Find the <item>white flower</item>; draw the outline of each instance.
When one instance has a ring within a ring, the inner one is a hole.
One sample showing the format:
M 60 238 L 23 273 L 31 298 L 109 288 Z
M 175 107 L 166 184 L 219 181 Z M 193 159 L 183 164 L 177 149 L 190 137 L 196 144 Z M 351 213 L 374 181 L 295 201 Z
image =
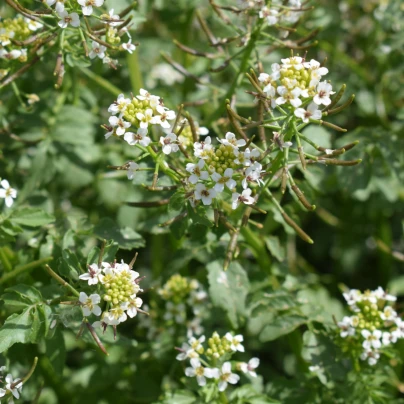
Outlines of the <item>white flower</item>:
M 143 128 L 147 128 L 149 124 L 150 123 L 154 123 L 152 122 L 153 116 L 153 111 L 151 108 L 147 108 L 144 113 L 138 112 L 137 114 L 136 112 L 136 117 L 140 122 L 140 127 Z
M 134 295 L 130 298 L 127 310 L 127 315 L 132 318 L 136 316 L 138 311 L 137 309 L 141 307 L 143 303 L 142 299 Z
M 73 13 L 69 14 L 64 10 L 60 12 L 59 11 L 59 16 L 61 19 L 58 23 L 59 26 L 64 29 L 65 28 L 70 24 L 73 27 L 79 27 L 80 25 L 80 21 L 79 16 L 77 13 Z
M 56 3 L 55 10 L 56 8 L 56 12 L 60 14 L 63 10 L 64 12 L 64 0 L 57 1 L 55 0 L 46 0 L 47 5 L 51 6 Z
M 122 46 L 123 49 L 127 51 L 127 52 L 131 54 L 136 50 L 136 46 L 130 42 L 132 41 L 130 39 L 127 43 L 123 43 Z
M 346 336 L 351 336 L 355 334 L 355 328 L 352 327 L 352 322 L 350 317 L 345 316 L 341 322 L 338 322 L 338 327 L 341 328 L 340 336 L 343 338 L 348 337 Z
M 229 362 L 225 362 L 222 366 L 219 379 L 220 380 L 218 385 L 219 389 L 220 392 L 224 391 L 227 387 L 228 383 L 232 384 L 236 384 L 239 380 L 240 378 L 237 374 L 233 374 L 231 371 L 231 363 Z
M 146 147 L 150 144 L 151 140 L 150 138 L 146 136 L 148 132 L 148 130 L 144 128 L 139 128 L 136 134 L 132 132 L 126 132 L 124 136 L 124 140 L 130 145 L 135 145 L 138 143 L 143 146 Z
M 209 153 L 208 152 L 212 150 L 211 140 L 211 136 L 207 136 L 203 142 L 195 142 L 194 145 L 194 154 L 195 156 L 203 159 L 207 159 L 209 155 Z
M 137 163 L 133 162 L 129 162 L 129 166 L 127 170 L 127 177 L 130 181 L 131 180 L 134 178 L 135 174 L 135 172 L 139 169 L 139 165 Z
M 271 66 L 272 73 L 271 76 L 273 80 L 278 80 L 280 77 L 281 66 L 277 63 L 273 63 Z
M 199 386 L 205 386 L 206 384 L 206 378 L 218 378 L 219 376 L 219 370 L 215 368 L 214 369 L 208 368 L 204 368 L 201 364 L 198 358 L 192 358 L 190 362 L 192 367 L 190 367 L 186 368 L 185 372 L 186 376 L 191 377 L 195 377 L 196 375 L 197 382 Z
M 332 85 L 324 81 L 318 84 L 316 90 L 317 92 L 313 99 L 313 100 L 317 105 L 321 105 L 322 104 L 328 106 L 331 102 L 330 95 L 334 94 L 336 93 L 332 91 Z
M 260 163 L 256 162 L 251 166 L 249 167 L 245 170 L 245 177 L 242 181 L 242 185 L 245 190 L 248 186 L 248 182 L 257 182 L 259 186 L 260 185 L 265 183 L 264 182 L 261 178 L 261 173 L 263 173 L 262 166 Z
M 77 0 L 78 4 L 82 6 L 82 9 L 83 15 L 88 16 L 92 15 L 93 11 L 93 6 L 97 7 L 101 7 L 103 5 L 104 1 L 105 0 Z
M 236 192 L 232 194 L 232 208 L 236 210 L 240 203 L 245 203 L 243 204 L 251 205 L 255 203 L 255 199 L 251 196 L 252 190 L 248 188 L 247 188 L 240 194 Z
M 308 105 L 307 110 L 300 108 L 295 109 L 294 114 L 297 117 L 301 119 L 304 123 L 308 123 L 310 119 L 314 119 L 318 120 L 322 117 L 322 113 L 319 109 L 318 111 L 318 105 L 313 102 Z
M 372 366 L 374 366 L 377 362 L 380 357 L 380 355 L 378 352 L 367 350 L 368 351 L 364 351 L 360 356 L 360 359 L 363 360 L 368 360 L 368 364 Z
M 271 26 L 271 25 L 275 25 L 278 21 L 278 12 L 277 10 L 269 9 L 265 6 L 260 10 L 259 15 L 260 18 L 266 18 L 267 24 Z
M 206 339 L 204 335 L 203 335 L 198 338 L 198 339 L 192 336 L 189 340 L 188 342 L 191 348 L 192 349 L 197 352 L 202 350 L 203 349 L 203 345 L 202 344 L 205 340 Z
M 214 187 L 214 189 L 218 192 L 222 192 L 224 189 L 225 184 L 230 190 L 236 187 L 236 181 L 232 179 L 233 173 L 233 169 L 229 168 L 227 168 L 224 173 L 223 176 L 215 171 L 211 176 L 212 178 L 216 183 Z
M 350 292 L 345 292 L 344 291 L 343 296 L 347 302 L 350 306 L 354 305 L 362 300 L 362 292 L 356 289 L 352 289 L 348 291 Z
M 127 303 L 123 303 L 119 306 L 113 308 L 108 311 L 105 315 L 103 319 L 106 324 L 111 325 L 117 325 L 127 320 L 127 316 L 125 312 L 125 311 L 128 307 L 128 303 L 126 302 Z
M 146 90 L 144 89 L 140 89 L 139 93 L 140 95 L 135 96 L 140 100 L 146 100 L 150 101 L 155 100 L 159 101 L 160 97 L 152 95 Z
M 260 153 L 258 149 L 254 149 L 250 150 L 251 149 L 247 148 L 242 152 L 238 151 L 239 150 L 234 150 L 234 154 L 235 154 L 237 158 L 233 161 L 237 164 L 242 164 L 245 166 L 249 166 L 251 165 L 251 161 L 260 157 Z
M 365 349 L 366 350 L 370 350 L 373 348 L 377 349 L 381 347 L 381 344 L 380 339 L 382 336 L 382 332 L 379 330 L 375 330 L 372 332 L 368 330 L 364 329 L 361 333 L 365 340 L 362 345 Z
M 156 124 L 160 124 L 161 126 L 162 127 L 166 129 L 170 128 L 170 123 L 169 125 L 168 120 L 174 120 L 176 116 L 174 111 L 172 111 L 165 107 L 161 105 L 157 105 L 156 108 L 157 111 L 160 115 L 155 116 L 152 121 L 152 123 Z
M 389 306 L 386 306 L 383 311 L 383 312 L 380 313 L 380 318 L 381 316 L 382 320 L 389 321 L 395 321 L 393 320 L 397 317 L 397 313 Z
M 20 379 L 14 380 L 12 374 L 8 374 L 5 378 L 6 385 L 5 386 L 6 391 L 10 391 L 15 398 L 18 399 L 19 399 L 22 388 L 23 383 L 18 381 Z M 12 385 L 14 384 L 16 384 L 13 388 Z
M 384 288 L 378 287 L 373 293 L 377 298 L 382 300 L 389 301 L 396 301 L 397 299 L 398 298 L 394 296 L 389 294 L 382 289 Z
M 14 203 L 13 198 L 14 200 L 17 196 L 17 192 L 15 189 L 11 188 L 9 182 L 5 179 L 3 179 L 0 183 L 0 184 L 2 188 L 0 188 L 0 198 L 4 198 L 5 199 L 5 203 L 7 207 L 11 207 Z
M 104 23 L 108 24 L 113 27 L 121 24 L 120 17 L 119 15 L 115 15 L 114 13 L 114 9 L 111 9 L 109 12 L 109 14 L 108 19 L 103 21 Z
M 200 171 L 204 168 L 205 164 L 205 161 L 201 158 L 197 164 L 189 163 L 187 163 L 186 167 L 186 171 L 190 172 L 192 174 L 188 179 L 191 184 L 196 184 L 200 178 L 202 180 L 206 180 L 210 177 L 207 171 Z
M 217 138 L 218 141 L 223 144 L 227 146 L 231 146 L 235 149 L 239 149 L 238 148 L 246 145 L 246 141 L 243 139 L 237 140 L 235 134 L 230 132 L 227 132 L 225 136 L 225 139 L 221 139 Z
M 276 99 L 276 104 L 281 105 L 288 102 L 293 106 L 296 108 L 300 106 L 302 102 L 299 97 L 301 95 L 302 91 L 301 89 L 297 87 L 292 90 L 291 91 L 284 86 L 279 86 L 277 89 L 278 94 L 282 96 Z
M 187 343 L 183 343 L 181 349 L 180 348 L 181 351 L 176 357 L 177 360 L 181 361 L 185 360 L 189 358 L 197 358 L 200 356 L 199 355 L 195 350 L 190 348 L 190 347 Z
M 248 373 L 253 377 L 257 377 L 257 372 L 256 374 L 255 370 L 259 365 L 260 362 L 258 358 L 253 358 L 247 363 L 242 363 L 240 364 L 240 368 L 243 373 Z
M 6 390 L 5 390 L 1 388 L 0 389 L 0 398 L 4 396 L 6 394 Z
M 399 330 L 395 330 L 390 333 L 391 332 L 383 332 L 382 340 L 382 344 L 385 346 L 389 345 L 391 343 L 396 343 L 399 338 L 400 338 L 400 334 L 401 334 Z
M 236 352 L 237 351 L 243 352 L 245 351 L 244 346 L 240 343 L 243 342 L 243 336 L 241 335 L 232 336 L 232 334 L 228 332 L 227 334 L 226 332 L 225 338 L 231 343 L 230 347 L 232 351 Z
M 204 136 L 208 135 L 209 131 L 209 129 L 205 127 L 200 127 L 197 123 L 196 121 L 195 123 L 196 127 L 196 131 L 199 136 Z
M 102 283 L 104 276 L 102 273 L 102 269 L 98 267 L 98 265 L 94 263 L 88 266 L 88 272 L 79 276 L 79 279 L 87 281 L 89 285 L 95 285 L 99 282 Z
M 99 302 L 100 304 L 101 299 L 100 295 L 96 294 L 92 294 L 89 296 L 85 293 L 84 292 L 80 292 L 79 298 L 79 302 L 80 302 L 82 306 L 83 314 L 86 318 L 92 314 L 96 314 L 94 315 L 99 316 L 101 313 L 101 309 L 98 305 Z
M 93 41 L 92 44 L 92 49 L 89 54 L 89 57 L 92 59 L 98 57 L 102 60 L 105 56 L 105 52 L 107 48 L 105 46 L 101 45 L 95 41 Z
M 297 70 L 300 70 L 304 68 L 303 62 L 303 58 L 298 56 L 294 56 L 294 57 L 283 59 L 281 59 L 282 63 L 283 63 L 282 67 L 288 69 L 292 67 L 293 67 Z
M 132 102 L 129 98 L 125 98 L 124 94 L 120 94 L 115 102 L 109 106 L 108 111 L 110 113 L 114 115 L 124 112 L 129 104 Z
M 212 199 L 216 197 L 216 193 L 215 189 L 212 188 L 208 189 L 204 184 L 198 183 L 196 186 L 194 195 L 196 200 L 202 200 L 203 205 L 211 205 L 212 201 Z
M 35 31 L 43 27 L 43 26 L 44 25 L 37 21 L 35 21 L 29 18 L 25 18 L 25 22 L 29 23 L 28 24 L 28 28 L 32 31 Z
M 177 136 L 173 133 L 167 133 L 165 137 L 160 137 L 160 142 L 163 146 L 162 150 L 164 154 L 168 155 L 173 152 L 177 152 L 179 149 L 179 147 L 177 143 Z
M 115 116 L 111 116 L 109 119 L 109 121 L 110 125 L 114 128 L 116 128 L 116 133 L 118 136 L 122 136 L 127 131 L 125 130 L 131 126 L 131 124 L 130 123 L 125 121 L 122 117 L 122 116 L 117 117 Z
M 17 50 L 17 49 L 10 51 L 10 52 L 5 49 L 0 49 L 0 59 L 5 59 L 14 60 L 19 58 L 22 54 L 21 50 Z

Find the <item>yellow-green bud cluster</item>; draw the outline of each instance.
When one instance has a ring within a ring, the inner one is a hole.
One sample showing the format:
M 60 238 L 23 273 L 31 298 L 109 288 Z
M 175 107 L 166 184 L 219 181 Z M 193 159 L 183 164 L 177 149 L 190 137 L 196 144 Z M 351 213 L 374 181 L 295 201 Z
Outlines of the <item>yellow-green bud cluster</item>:
M 110 302 L 113 307 L 117 307 L 124 303 L 129 302 L 131 296 L 135 294 L 139 291 L 139 286 L 131 280 L 130 271 L 124 271 L 113 274 L 115 275 L 106 275 L 103 282 L 103 285 L 105 289 L 105 293 L 102 298 L 105 302 Z
M 381 314 L 384 310 L 379 310 L 378 305 L 369 301 L 361 301 L 357 305 L 361 311 L 355 316 L 355 320 L 357 324 L 356 328 L 361 329 L 367 329 L 371 331 L 378 329 L 382 326 Z
M 305 68 L 298 70 L 292 65 L 290 68 L 282 68 L 280 71 L 280 83 L 287 88 L 294 88 L 298 87 L 303 90 L 310 88 L 311 75 L 310 70 Z M 309 93 L 310 95 L 314 95 L 315 87 L 312 87 L 313 93 L 314 94 L 310 94 L 310 90 Z
M 237 159 L 234 153 L 234 150 L 232 146 L 228 145 L 221 144 L 218 148 L 210 151 L 208 155 L 209 156 L 206 160 L 206 164 L 207 164 L 211 172 L 216 172 L 222 175 L 226 169 L 229 168 L 235 169 L 238 165 L 233 161 Z
M 197 288 L 198 286 L 197 282 L 191 281 L 184 277 L 178 274 L 171 276 L 168 280 L 159 291 L 159 293 L 163 299 L 171 301 L 175 304 L 179 304 L 185 301 L 189 295 L 191 291 Z
M 28 38 L 32 32 L 29 30 L 28 23 L 24 20 L 22 16 L 19 16 L 13 19 L 6 19 L 0 22 L 0 43 L 8 41 L 12 39 L 22 41 Z
M 179 135 L 179 140 L 184 147 L 187 148 L 192 148 L 194 143 L 193 138 L 192 132 L 190 126 L 185 126 L 181 133 L 180 137 Z M 179 127 L 177 127 L 177 130 L 179 130 Z
M 115 28 L 111 26 L 107 29 L 106 34 L 106 41 L 111 44 L 114 45 L 118 45 L 121 41 L 121 39 L 119 35 L 118 34 L 118 30 Z
M 209 348 L 206 351 L 206 356 L 210 358 L 211 359 L 215 359 L 219 358 L 223 356 L 227 353 L 231 352 L 230 343 L 225 337 L 220 337 L 220 335 L 216 332 L 214 332 L 211 338 L 208 339 L 208 344 Z
M 149 99 L 139 100 L 135 96 L 127 106 L 123 114 L 124 119 L 129 122 L 134 126 L 139 127 L 140 123 L 139 119 L 136 116 L 137 113 L 145 114 L 146 109 L 153 109 L 153 116 L 160 115 L 156 110 L 151 104 Z

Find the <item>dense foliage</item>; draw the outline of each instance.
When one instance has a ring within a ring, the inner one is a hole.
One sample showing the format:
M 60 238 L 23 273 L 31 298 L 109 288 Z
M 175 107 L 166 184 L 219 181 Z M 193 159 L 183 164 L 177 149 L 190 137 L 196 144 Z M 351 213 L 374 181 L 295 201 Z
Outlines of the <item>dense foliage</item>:
M 167 404 L 218 403 L 404 403 L 404 322 L 401 318 L 404 292 L 404 118 L 403 53 L 404 7 L 397 1 L 205 0 L 94 0 L 5 0 L 0 5 L 0 400 L 36 403 L 163 403 Z

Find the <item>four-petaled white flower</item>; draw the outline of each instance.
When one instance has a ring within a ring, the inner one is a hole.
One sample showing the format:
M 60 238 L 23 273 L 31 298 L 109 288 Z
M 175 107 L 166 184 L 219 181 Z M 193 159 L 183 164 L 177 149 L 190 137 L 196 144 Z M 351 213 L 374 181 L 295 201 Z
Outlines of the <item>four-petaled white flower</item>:
M 14 201 L 14 200 L 17 196 L 17 192 L 13 187 L 12 189 L 9 183 L 6 179 L 3 179 L 0 183 L 2 188 L 0 188 L 0 198 L 5 199 L 5 203 L 7 207 L 11 207 L 13 205 Z
M 338 322 L 338 326 L 341 330 L 340 335 L 343 339 L 344 338 L 348 336 L 351 336 L 355 334 L 355 328 L 352 327 L 352 321 L 350 317 L 345 316 L 342 321 Z
M 33 20 L 29 18 L 25 18 L 25 22 L 29 23 L 28 24 L 28 28 L 32 31 L 35 31 L 43 27 L 43 23 L 42 25 L 40 22 Z
M 276 24 L 278 21 L 278 11 L 273 9 L 269 9 L 269 8 L 265 6 L 260 10 L 259 15 L 260 18 L 265 18 L 267 22 L 267 24 L 271 26 Z
M 290 90 L 284 86 L 279 86 L 277 89 L 278 94 L 281 96 L 276 99 L 276 104 L 280 105 L 284 104 L 288 102 L 294 107 L 297 108 L 302 104 L 302 100 L 298 97 L 301 95 L 302 91 L 299 87 L 297 87 L 292 90 Z
M 382 332 L 379 330 L 375 330 L 372 332 L 366 329 L 365 329 L 361 331 L 361 334 L 365 339 L 362 345 L 365 350 L 371 350 L 372 348 L 377 349 L 381 347 L 381 343 L 380 340 L 382 336 Z
M 13 60 L 18 59 L 22 54 L 21 50 L 13 49 L 15 50 L 8 51 L 5 49 L 0 49 L 0 59 L 4 59 Z
M 20 379 L 14 380 L 12 374 L 8 374 L 5 378 L 5 383 L 6 381 L 5 388 L 6 392 L 9 391 L 11 392 L 13 396 L 17 399 L 19 399 L 21 390 L 23 385 L 23 383 L 18 381 Z M 12 400 L 11 398 L 10 403 Z
M 143 146 L 146 147 L 150 144 L 151 140 L 149 137 L 147 137 L 148 130 L 144 128 L 139 128 L 136 133 L 130 132 L 126 132 L 124 136 L 124 140 L 130 145 L 135 145 L 138 143 Z
M 59 26 L 64 29 L 65 28 L 70 24 L 73 27 L 79 27 L 80 25 L 80 21 L 79 16 L 77 13 L 73 13 L 69 14 L 64 10 L 60 12 L 59 11 L 59 16 L 61 19 L 58 23 Z
M 381 299 L 387 301 L 396 301 L 397 299 L 397 297 L 389 294 L 385 291 L 384 291 L 382 287 L 378 287 L 373 293 L 378 299 Z
M 79 298 L 79 302 L 80 302 L 82 306 L 83 314 L 86 317 L 91 316 L 89 315 L 94 314 L 98 317 L 101 313 L 101 308 L 97 305 L 100 303 L 101 299 L 100 295 L 96 294 L 92 294 L 89 296 L 84 292 L 80 292 Z
M 101 45 L 95 41 L 93 41 L 92 44 L 92 48 L 89 54 L 89 57 L 92 59 L 98 57 L 102 60 L 105 56 L 105 52 L 107 48 L 105 46 Z
M 168 155 L 173 152 L 177 152 L 179 149 L 179 147 L 177 143 L 177 136 L 173 133 L 167 133 L 165 137 L 160 137 L 160 142 L 163 146 L 162 150 L 164 154 Z
M 215 368 L 214 369 L 210 368 L 206 368 L 202 366 L 198 358 L 192 358 L 190 361 L 192 367 L 185 368 L 185 372 L 186 376 L 191 377 L 196 377 L 199 386 L 206 386 L 206 378 L 219 378 L 219 370 Z
M 125 98 L 124 94 L 120 94 L 115 102 L 109 106 L 108 111 L 110 113 L 114 115 L 124 112 L 129 104 L 132 102 L 129 98 Z
M 257 372 L 256 374 L 255 370 L 259 365 L 260 362 L 258 358 L 251 358 L 248 363 L 242 363 L 240 364 L 240 368 L 243 373 L 247 373 L 251 375 L 249 376 L 256 377 L 257 377 Z
M 322 112 L 318 109 L 318 105 L 313 102 L 308 105 L 307 110 L 300 108 L 295 109 L 294 114 L 297 117 L 301 119 L 304 123 L 308 123 L 310 119 L 312 119 L 319 120 L 322 116 Z
M 231 372 L 231 363 L 229 362 L 225 362 L 222 366 L 220 373 L 219 380 L 220 380 L 218 386 L 220 392 L 224 391 L 227 387 L 229 382 L 231 384 L 235 384 L 239 381 L 240 377 L 238 375 Z
M 380 355 L 379 353 L 374 351 L 366 350 L 360 355 L 360 359 L 363 360 L 367 360 L 369 365 L 374 366 L 377 362 L 380 357 Z
M 103 5 L 104 1 L 105 0 L 77 0 L 78 4 L 82 6 L 82 9 L 83 15 L 88 16 L 92 15 L 93 11 L 93 7 L 100 7 Z
M 295 56 L 290 58 L 281 59 L 284 68 L 288 69 L 292 67 L 293 67 L 297 70 L 300 70 L 304 68 L 303 62 L 303 58 L 299 56 Z
M 200 178 L 202 180 L 207 180 L 209 177 L 209 173 L 206 171 L 201 171 L 204 167 L 206 162 L 202 159 L 200 159 L 198 163 L 195 164 L 191 163 L 187 163 L 186 167 L 186 171 L 190 172 L 192 174 L 191 175 L 188 179 L 191 184 L 196 184 Z
M 128 302 L 125 302 L 118 306 L 111 309 L 105 314 L 104 318 L 104 322 L 111 326 L 117 325 L 127 320 L 127 315 L 125 311 L 128 307 Z
M 397 317 L 397 313 L 393 310 L 393 308 L 389 306 L 386 306 L 383 311 L 383 312 L 380 313 L 380 318 L 381 316 L 382 320 L 389 321 L 395 321 L 393 320 Z
M 389 345 L 391 343 L 396 343 L 399 338 L 400 338 L 401 334 L 399 330 L 394 330 L 391 332 L 383 332 L 382 339 L 382 344 L 385 346 Z
M 154 119 L 153 123 L 158 124 L 162 125 L 160 126 L 166 129 L 170 128 L 170 124 L 167 122 L 176 118 L 175 112 L 161 105 L 157 105 L 156 108 L 157 112 L 161 115 L 157 115 Z
M 233 173 L 233 169 L 229 168 L 227 168 L 224 173 L 223 176 L 215 171 L 211 176 L 212 178 L 216 183 L 214 187 L 214 189 L 218 192 L 222 192 L 224 189 L 225 184 L 230 190 L 236 187 L 236 181 L 232 179 Z
M 123 49 L 127 51 L 127 52 L 131 54 L 136 50 L 136 46 L 135 45 L 131 43 L 131 39 L 126 43 L 124 43 L 121 45 Z
M 236 210 L 240 203 L 245 203 L 243 204 L 251 205 L 255 203 L 255 199 L 251 196 L 252 190 L 248 188 L 247 188 L 240 194 L 236 192 L 232 194 L 232 208 Z
M 143 303 L 142 299 L 133 295 L 130 299 L 128 304 L 127 311 L 127 315 L 132 318 L 136 316 L 139 308 L 141 307 Z
M 330 96 L 331 95 L 336 93 L 332 91 L 332 87 L 331 84 L 330 84 L 325 81 L 318 83 L 316 91 L 318 92 L 314 95 L 313 101 L 318 105 L 322 105 L 320 104 L 326 105 L 324 106 L 330 105 L 331 101 Z
M 212 201 L 212 199 L 216 197 L 216 190 L 212 188 L 208 188 L 204 185 L 206 184 L 197 183 L 196 186 L 194 195 L 196 200 L 202 200 L 203 205 L 211 205 Z
M 109 123 L 111 124 L 113 128 L 116 128 L 115 132 L 118 136 L 122 136 L 127 131 L 125 130 L 131 126 L 131 124 L 130 123 L 125 121 L 122 117 L 122 116 L 117 117 L 115 116 L 111 116 L 109 119 Z
M 140 128 L 147 128 L 149 124 L 149 123 L 153 123 L 153 111 L 151 108 L 147 108 L 144 113 L 140 112 L 138 112 L 136 113 L 136 117 L 140 122 Z
M 121 24 L 120 17 L 119 15 L 115 15 L 114 13 L 114 9 L 111 9 L 109 12 L 108 18 L 102 21 L 105 23 L 113 27 L 118 25 Z
M 230 343 L 230 349 L 235 352 L 238 351 L 243 352 L 245 351 L 244 347 L 241 343 L 243 342 L 243 336 L 241 335 L 232 336 L 232 334 L 228 332 L 229 333 L 226 333 L 225 337 Z
M 129 162 L 129 166 L 127 170 L 127 177 L 130 181 L 131 180 L 134 178 L 135 174 L 135 172 L 139 169 L 139 165 L 137 163 L 133 162 Z
M 195 156 L 203 159 L 207 159 L 208 157 L 208 152 L 212 150 L 211 140 L 211 136 L 207 136 L 203 142 L 195 142 L 194 145 L 194 154 Z
M 87 281 L 89 285 L 94 285 L 98 284 L 98 282 L 102 283 L 104 276 L 102 273 L 102 269 L 98 267 L 98 265 L 94 263 L 88 266 L 88 272 L 79 276 L 79 279 Z
M 245 170 L 245 177 L 242 181 L 242 185 L 245 190 L 248 186 L 249 181 L 250 182 L 254 182 L 258 183 L 258 185 L 264 184 L 264 182 L 261 178 L 261 174 L 266 171 L 264 171 L 261 164 L 257 162 L 254 163 L 254 164 L 249 167 Z
M 239 149 L 238 148 L 246 145 L 246 141 L 243 139 L 237 139 L 235 134 L 230 132 L 227 132 L 225 136 L 225 139 L 221 139 L 217 138 L 218 141 L 223 144 L 227 146 L 231 146 L 235 149 Z
M 47 5 L 51 6 L 56 3 L 56 4 L 55 8 L 56 12 L 60 14 L 63 10 L 64 12 L 64 1 L 66 0 L 46 0 Z

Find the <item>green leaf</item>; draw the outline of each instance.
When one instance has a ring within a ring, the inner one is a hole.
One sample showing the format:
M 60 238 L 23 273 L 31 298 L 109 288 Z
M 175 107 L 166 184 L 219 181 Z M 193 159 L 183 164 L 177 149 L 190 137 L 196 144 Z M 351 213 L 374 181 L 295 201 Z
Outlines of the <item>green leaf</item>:
M 46 348 L 46 355 L 50 361 L 52 365 L 55 372 L 60 375 L 63 373 L 66 357 L 66 352 L 65 343 L 62 331 L 57 328 L 52 338 L 45 340 Z
M 40 209 L 36 208 L 23 208 L 17 210 L 13 212 L 9 219 L 14 225 L 20 225 L 30 227 L 40 227 L 51 223 L 55 221 L 55 217 L 52 215 Z
M 232 263 L 226 272 L 223 271 L 223 266 L 221 262 L 215 261 L 207 266 L 209 283 L 210 287 L 209 290 L 212 301 L 215 306 L 220 307 L 225 310 L 234 328 L 238 327 L 241 319 L 246 313 L 246 299 L 249 288 L 249 281 L 246 273 L 242 267 L 237 263 Z
M 81 271 L 82 273 L 80 263 L 77 257 L 73 252 L 68 249 L 64 249 L 62 253 L 62 259 L 59 266 L 59 271 L 61 275 L 73 280 L 77 280 Z
M 303 324 L 307 323 L 307 318 L 299 315 L 286 315 L 278 317 L 272 324 L 265 326 L 260 335 L 260 341 L 265 342 L 272 341 L 282 336 L 286 335 L 290 333 Z
M 195 225 L 196 224 L 200 224 L 208 227 L 212 227 L 213 223 L 207 218 L 206 213 L 206 209 L 202 206 L 198 206 L 194 208 L 189 205 L 188 208 L 188 213 L 189 217 Z
M 1 297 L 5 304 L 7 309 L 11 311 L 20 311 L 27 307 L 32 305 L 36 303 L 40 303 L 42 300 L 42 296 L 40 292 L 35 288 L 31 286 L 21 284 L 6 289 L 4 294 Z
M 177 212 L 182 210 L 186 204 L 186 201 L 185 194 L 184 190 L 181 189 L 177 191 L 170 197 L 168 208 L 169 211 L 175 211 Z
M 163 404 L 191 404 L 196 402 L 196 398 L 193 393 L 188 391 L 182 390 L 172 393 L 168 393 L 169 395 L 164 399 Z
M 132 229 L 128 227 L 123 228 L 119 228 L 112 219 L 108 218 L 104 218 L 96 225 L 94 229 L 94 233 L 98 238 L 107 240 L 112 239 L 118 244 L 121 249 L 131 250 L 136 248 L 145 247 L 145 241 L 142 236 Z
M 285 258 L 285 251 L 284 247 L 280 244 L 279 238 L 275 236 L 268 236 L 264 238 L 266 239 L 265 240 L 267 247 L 271 253 L 277 260 L 282 262 Z

